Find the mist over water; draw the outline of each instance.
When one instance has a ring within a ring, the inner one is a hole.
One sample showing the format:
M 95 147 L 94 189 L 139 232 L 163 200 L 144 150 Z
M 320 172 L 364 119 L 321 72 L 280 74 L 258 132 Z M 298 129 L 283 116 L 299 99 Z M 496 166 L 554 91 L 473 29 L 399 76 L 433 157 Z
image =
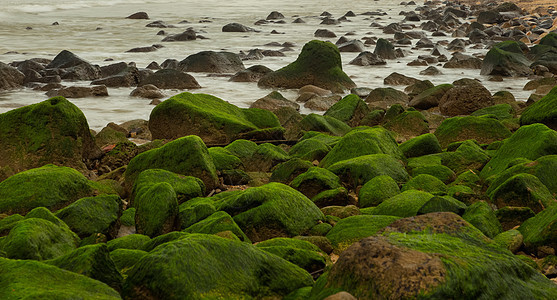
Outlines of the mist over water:
M 6 63 L 39 57 L 51 59 L 62 50 L 68 50 L 92 63 L 101 66 L 123 61 L 136 63 L 138 68 L 143 68 L 155 60 L 160 64 L 167 59 L 182 60 L 191 54 L 207 50 L 219 51 L 224 50 L 236 53 L 256 48 L 277 50 L 281 47 L 263 46 L 271 42 L 292 42 L 296 44 L 292 51 L 284 52 L 286 57 L 269 57 L 254 61 L 243 61 L 246 67 L 260 63 L 272 69 L 281 68 L 296 59 L 303 45 L 314 38 L 313 33 L 318 29 L 329 29 L 339 36 L 328 40 L 334 43 L 341 36 L 351 32 L 349 39 L 361 39 L 365 37 L 393 37 L 382 33 L 381 29 L 370 27 L 371 22 L 387 25 L 404 19 L 398 12 L 415 10 L 416 6 L 401 6 L 399 0 L 310 1 L 306 0 L 260 1 L 217 0 L 191 1 L 169 0 L 24 0 L 20 1 L 0 0 L 0 61 Z M 522 91 L 526 78 L 506 79 L 502 82 L 490 82 L 487 77 L 479 75 L 479 70 L 447 69 L 437 66 L 444 74 L 435 77 L 418 75 L 426 66 L 410 67 L 406 64 L 421 55 L 430 53 L 431 49 L 413 49 L 409 46 L 402 49 L 413 52 L 404 58 L 388 61 L 386 66 L 362 67 L 347 64 L 359 53 L 342 53 L 343 68 L 359 87 L 384 87 L 383 79 L 393 72 L 431 81 L 435 84 L 448 83 L 461 78 L 477 78 L 492 92 L 507 90 L 513 93 L 518 100 L 525 101 L 531 93 Z M 132 119 L 148 119 L 152 106 L 149 99 L 135 98 L 128 95 L 134 88 L 109 88 L 109 97 L 69 99 L 84 112 L 92 129 L 99 130 L 110 122 L 120 123 Z M 205 73 L 190 73 L 204 87 L 190 92 L 212 94 L 241 107 L 247 107 L 256 100 L 268 94 L 271 90 L 259 89 L 256 83 L 244 83 L 228 82 L 228 77 L 210 77 Z M 20 90 L 0 92 L 0 113 L 19 107 L 39 102 L 48 98 L 44 93 L 25 88 Z M 180 33 L 190 26 L 206 38 L 193 41 L 165 43 L 157 33 L 162 28 L 151 28 L 144 25 L 156 20 L 161 20 L 177 28 L 163 28 L 168 34 Z M 319 25 L 322 11 L 329 11 L 336 19 L 351 10 L 357 15 L 338 25 Z M 236 22 L 256 29 L 261 32 L 235 33 L 223 33 L 221 29 L 225 24 Z M 284 24 L 253 25 L 257 20 L 264 19 L 274 9 L 285 15 Z M 165 47 L 149 53 L 125 53 L 132 48 L 154 45 L 162 43 Z M 151 20 L 131 20 L 124 17 L 142 10 L 149 14 Z M 280 90 L 283 95 L 293 101 L 296 96 L 296 90 Z M 377 17 L 360 14 L 372 11 L 383 11 L 388 15 Z M 465 54 L 486 53 L 488 49 L 467 49 Z M 90 82 L 64 82 L 64 86 L 89 85 Z M 431 37 L 431 33 L 426 32 L 432 41 L 453 40 L 449 37 Z M 179 90 L 164 90 L 168 97 L 183 91 Z M 291 22 L 299 16 L 307 23 L 297 24 Z M 273 29 L 284 34 L 270 34 Z M 372 45 L 365 50 L 373 51 L 376 46 Z M 414 22 L 417 31 L 421 22 Z M 302 113 L 311 112 L 302 107 Z M 423 1 L 417 1 L 417 5 L 423 5 Z M 405 87 L 395 86 L 399 90 Z

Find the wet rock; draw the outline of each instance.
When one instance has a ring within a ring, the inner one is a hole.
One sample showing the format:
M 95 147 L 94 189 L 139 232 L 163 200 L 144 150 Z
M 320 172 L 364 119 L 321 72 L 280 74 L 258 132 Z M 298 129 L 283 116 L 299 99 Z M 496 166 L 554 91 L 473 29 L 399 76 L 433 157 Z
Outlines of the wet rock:
M 289 107 L 299 111 L 300 105 L 294 102 L 287 99 L 278 92 L 274 91 L 264 97 L 257 100 L 252 104 L 251 103 L 250 108 L 256 108 L 268 110 L 274 112 L 278 110 L 283 107 Z
M 479 13 L 477 18 L 477 22 L 483 24 L 492 24 L 501 22 L 503 18 L 500 12 L 493 10 L 486 10 L 488 11 L 483 11 Z
M 323 25 L 336 25 L 340 24 L 340 21 L 332 18 L 327 17 L 323 19 L 320 24 Z
M 196 40 L 197 38 L 196 32 L 192 29 L 189 29 L 181 33 L 173 35 L 170 35 L 166 37 L 161 41 L 165 42 L 169 42 L 184 41 Z
M 272 11 L 266 18 L 266 20 L 273 20 L 284 19 L 284 15 L 281 13 L 277 11 Z
M 431 76 L 441 75 L 442 73 L 441 71 L 434 66 L 429 66 L 429 67 L 419 73 L 420 75 Z
M 257 31 L 254 29 L 238 23 L 229 23 L 222 27 L 222 32 L 252 32 Z
M 136 53 L 153 52 L 157 50 L 158 48 L 154 46 L 148 46 L 144 47 L 139 47 L 133 48 L 125 52 Z
M 388 40 L 381 38 L 380 37 L 377 41 L 375 51 L 374 49 L 374 54 L 383 59 L 394 59 L 397 57 L 395 52 L 394 47 Z
M 486 55 L 482 63 L 480 75 L 491 75 L 510 76 L 514 77 L 519 76 L 526 76 L 533 73 L 530 67 L 530 61 L 524 56 L 518 43 L 513 41 L 508 41 L 506 42 L 498 43 L 492 47 Z
M 156 20 L 158 21 L 154 21 L 146 25 L 146 27 L 159 28 L 168 28 L 173 27 L 175 26 L 169 25 L 165 22 L 161 20 Z
M 361 41 L 357 40 L 352 40 L 345 43 L 338 45 L 339 51 L 342 52 L 360 52 L 364 51 L 365 47 L 363 43 Z
M 135 67 L 130 67 L 126 66 L 126 68 L 116 74 L 103 78 L 92 81 L 91 85 L 104 85 L 108 87 L 125 87 L 136 86 L 140 80 L 140 75 L 138 69 Z
M 385 85 L 403 85 L 407 86 L 415 83 L 419 81 L 418 79 L 412 78 L 396 72 L 394 72 L 387 76 L 383 81 Z
M 130 94 L 130 96 L 134 97 L 138 97 L 152 99 L 160 99 L 165 97 L 165 95 L 154 85 L 150 84 L 146 84 L 133 90 Z
M 304 107 L 314 110 L 321 111 L 326 111 L 330 108 L 342 98 L 340 95 L 333 95 L 329 96 L 314 96 L 305 102 Z
M 71 52 L 66 50 L 62 50 L 45 68 L 46 69 L 61 69 L 59 76 L 63 79 L 70 80 L 94 80 L 100 78 L 101 73 L 99 66 L 90 64 L 90 63 L 80 58 Z
M 447 50 L 452 51 L 464 51 L 466 46 L 466 42 L 464 40 L 460 39 L 454 39 L 454 40 L 450 42 L 447 46 Z
M 282 57 L 287 56 L 284 53 L 279 50 L 265 50 L 261 52 L 264 56 L 277 57 Z
M 108 91 L 106 86 L 102 85 L 87 87 L 79 86 L 75 86 L 64 88 L 57 90 L 52 90 L 46 93 L 49 97 L 61 96 L 67 98 L 79 98 L 90 97 L 94 96 L 97 97 L 108 96 Z
M 230 81 L 237 82 L 258 82 L 262 77 L 271 72 L 272 72 L 272 70 L 264 66 L 260 65 L 254 65 L 244 70 L 240 71 L 233 75 L 230 79 Z
M 291 23 L 298 23 L 296 24 L 306 23 L 303 19 L 299 18 L 297 18 Z
M 147 13 L 145 12 L 137 12 L 132 14 L 125 18 L 130 19 L 149 19 L 149 17 Z
M 369 103 L 374 106 L 385 108 L 389 107 L 395 104 L 400 104 L 404 106 L 408 104 L 409 99 L 407 94 L 401 91 L 389 87 L 387 88 L 377 88 L 371 91 L 367 97 L 365 98 L 365 102 Z
M 198 72 L 221 73 L 235 73 L 244 70 L 245 68 L 239 56 L 236 53 L 226 52 L 203 51 L 189 56 L 183 60 L 178 65 L 178 70 L 186 72 Z
M 149 65 L 145 68 L 152 70 L 160 70 L 161 68 L 161 67 L 158 63 L 153 61 L 154 62 L 149 63 Z
M 407 64 L 409 66 L 427 66 L 428 64 L 425 60 L 421 59 L 417 58 L 419 59 L 416 59 L 412 61 Z
M 242 51 L 240 51 L 239 57 L 243 60 L 259 60 L 264 58 L 265 56 L 261 50 L 259 49 L 251 49 L 247 54 Z
M 434 46 L 433 41 L 427 38 L 420 38 L 418 42 L 417 42 L 415 46 L 418 48 L 433 48 Z
M 490 92 L 480 83 L 473 80 L 463 81 L 461 80 L 453 82 L 454 88 L 448 90 L 440 101 L 439 106 L 441 113 L 449 116 L 466 115 L 482 108 L 494 105 L 493 99 Z
M 149 84 L 151 84 L 161 89 L 191 89 L 202 88 L 195 79 L 194 77 L 186 73 L 177 70 L 171 69 L 163 69 L 159 70 L 150 76 L 140 81 L 138 85 L 140 87 Z
M 468 55 L 463 54 L 458 52 L 455 52 L 449 61 L 442 66 L 445 68 L 456 68 L 477 69 L 481 69 L 482 63 L 482 61 L 478 58 Z
M 441 99 L 447 91 L 454 86 L 450 84 L 443 84 L 431 88 L 426 90 L 419 94 L 413 97 L 409 104 L 409 106 L 424 110 L 429 108 L 438 106 Z
M 327 29 L 317 29 L 314 34 L 314 37 L 330 38 L 337 37 L 337 35 L 333 32 Z
M 23 86 L 25 78 L 25 75 L 17 69 L 4 63 L 0 62 L 0 90 L 4 90 L 18 88 Z
M 162 69 L 177 69 L 178 67 L 179 61 L 175 59 L 166 59 L 161 65 Z

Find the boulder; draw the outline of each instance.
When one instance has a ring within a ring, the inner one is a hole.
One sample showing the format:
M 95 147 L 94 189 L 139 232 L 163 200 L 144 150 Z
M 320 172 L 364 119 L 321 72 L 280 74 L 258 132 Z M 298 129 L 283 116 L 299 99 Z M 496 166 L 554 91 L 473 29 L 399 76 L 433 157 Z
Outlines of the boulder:
M 375 49 L 373 53 L 382 59 L 393 59 L 397 58 L 397 56 L 393 45 L 388 40 L 381 38 L 379 38 L 376 43 L 376 45 Z
M 312 113 L 304 117 L 299 123 L 300 129 L 307 131 L 317 131 L 332 134 L 330 135 L 341 136 L 345 134 L 352 129 L 351 127 L 345 123 L 335 118 L 327 116 L 323 116 Z
M 357 40 L 351 40 L 344 43 L 338 44 L 338 48 L 340 52 L 360 52 L 364 51 L 365 47 L 363 43 L 361 41 Z
M 220 73 L 235 73 L 244 70 L 245 68 L 239 56 L 236 53 L 226 52 L 203 51 L 187 57 L 178 64 L 178 70 L 185 72 L 197 72 Z
M 172 69 L 162 69 L 157 71 L 153 74 L 145 78 L 139 82 L 138 87 L 141 87 L 147 85 L 153 85 L 161 89 L 196 89 L 201 87 L 194 77 L 188 74 L 178 70 Z
M 417 111 L 413 110 L 409 110 L 401 113 L 389 119 L 384 125 L 385 129 L 392 131 L 397 140 L 404 141 L 429 132 L 429 125 L 426 119 L 423 114 Z
M 373 207 L 377 206 L 382 202 L 400 193 L 400 189 L 397 182 L 391 177 L 387 175 L 381 175 L 375 177 L 371 179 L 363 185 L 359 192 L 358 197 L 358 203 L 360 208 Z
M 337 222 L 337 224 L 327 233 L 326 237 L 330 240 L 335 252 L 339 254 L 341 253 L 354 243 L 364 238 L 376 235 L 381 230 L 388 226 L 392 223 L 399 219 L 399 217 L 392 216 L 372 215 L 358 215 L 345 218 Z
M 24 81 L 26 76 L 16 68 L 1 62 L 0 63 L 0 90 L 5 90 L 23 87 Z
M 152 84 L 145 84 L 145 85 L 138 87 L 131 92 L 130 96 L 134 97 L 138 97 L 152 99 L 160 99 L 165 97 L 165 95 L 160 91 L 158 87 Z
M 479 201 L 469 206 L 466 210 L 462 217 L 472 225 L 477 228 L 489 238 L 493 238 L 497 235 L 502 232 L 502 227 L 495 214 L 495 213 L 488 203 L 483 201 Z
M 256 247 L 262 250 L 276 255 L 312 273 L 323 269 L 326 265 L 326 254 L 318 247 L 308 241 L 288 238 L 276 238 L 264 241 L 257 244 Z
M 360 53 L 357 57 L 350 61 L 349 64 L 354 65 L 362 66 L 379 65 L 385 65 L 386 63 L 384 60 L 377 55 L 373 53 L 368 51 L 365 51 Z
M 192 29 L 189 29 L 185 31 L 184 32 L 172 35 L 169 35 L 164 38 L 163 38 L 162 42 L 170 42 L 183 41 L 187 41 L 196 40 L 197 38 L 196 32 Z
M 164 234 L 174 231 L 177 226 L 178 206 L 178 202 L 176 193 L 171 185 L 166 182 L 160 182 L 141 189 L 137 192 L 133 202 L 136 209 L 135 218 L 135 227 L 137 233 L 146 235 L 152 238 Z
M 349 94 L 334 104 L 323 115 L 333 117 L 346 123 L 351 126 L 357 126 L 364 117 L 369 114 L 370 110 L 365 102 L 361 100 L 361 98 L 353 94 Z
M 90 63 L 67 50 L 62 50 L 44 69 L 61 69 L 60 77 L 65 80 L 93 80 L 101 78 L 101 71 L 99 66 L 90 64 Z
M 222 28 L 222 32 L 252 32 L 257 31 L 254 29 L 238 23 L 230 23 L 225 25 Z
M 46 95 L 50 97 L 57 97 L 74 98 L 97 97 L 101 97 L 108 96 L 108 91 L 106 86 L 102 85 L 92 86 L 94 87 L 75 86 L 58 89 L 54 89 L 47 92 Z
M 515 207 L 530 207 L 536 214 L 550 206 L 556 204 L 555 198 L 549 190 L 536 176 L 522 173 L 511 177 L 502 183 L 493 190 L 490 197 L 492 202 L 500 208 L 508 206 Z
M 314 37 L 329 38 L 337 37 L 337 35 L 333 32 L 327 29 L 317 29 L 314 34 Z
M 283 68 L 268 74 L 259 80 L 258 86 L 268 88 L 272 87 L 281 88 L 299 88 L 309 84 L 330 90 L 342 92 L 342 91 L 356 86 L 353 82 L 342 70 L 341 58 L 337 47 L 331 43 L 314 40 L 305 44 L 301 52 L 296 61 Z
M 283 107 L 289 107 L 299 111 L 300 106 L 296 103 L 287 99 L 281 94 L 277 91 L 274 91 L 264 97 L 257 100 L 249 106 L 252 108 L 262 109 L 274 112 Z
M 380 107 L 385 109 L 395 104 L 399 104 L 405 106 L 408 104 L 409 99 L 407 94 L 403 92 L 390 87 L 384 88 L 376 88 L 371 91 L 365 99 L 365 101 L 371 105 Z
M 272 70 L 267 67 L 260 65 L 256 65 L 252 66 L 247 68 L 247 69 L 239 71 L 231 77 L 229 81 L 236 82 L 258 82 L 261 78 L 267 74 L 272 72 Z
M 427 133 L 411 139 L 399 145 L 400 149 L 407 158 L 415 157 L 419 157 L 425 155 L 431 154 L 440 153 L 442 148 L 438 139 L 437 136 L 431 133 Z
M 386 85 L 404 85 L 406 86 L 414 84 L 420 80 L 413 78 L 412 78 L 396 72 L 393 72 L 384 79 L 383 83 Z
M 476 69 L 481 69 L 482 67 L 482 60 L 473 56 L 463 54 L 459 52 L 455 52 L 452 56 L 448 62 L 443 65 L 444 68 L 455 68 Z
M 147 13 L 145 12 L 136 12 L 126 17 L 126 19 L 149 19 L 149 17 Z
M 345 185 L 355 189 L 358 185 L 363 185 L 370 180 L 377 176 L 384 175 L 388 175 L 398 182 L 404 182 L 408 180 L 409 176 L 400 161 L 387 154 L 371 154 L 355 157 L 357 158 L 346 159 L 333 164 L 327 168 L 329 170 L 338 176 Z
M 557 87 L 554 87 L 549 93 L 542 98 L 526 108 L 522 113 L 520 120 L 520 125 L 527 125 L 536 123 L 540 123 L 544 124 L 553 130 L 557 130 L 557 110 L 555 106 L 557 102 Z
M 493 99 L 491 93 L 482 84 L 471 81 L 470 83 L 466 83 L 462 85 L 453 83 L 454 87 L 448 90 L 439 101 L 439 108 L 441 113 L 449 116 L 466 115 L 482 108 L 494 105 Z
M 322 192 L 326 190 L 335 189 L 341 187 L 340 180 L 335 174 L 326 169 L 321 168 L 317 167 L 312 167 L 305 172 L 294 178 L 290 184 L 290 186 L 299 191 L 303 194 L 310 199 Z
M 530 62 L 523 54 L 517 42 L 511 41 L 506 41 L 493 46 L 486 55 L 482 63 L 480 75 L 495 75 L 515 77 L 520 76 L 527 76 L 533 73 L 530 67 Z
M 434 134 L 437 137 L 442 148 L 446 148 L 451 142 L 462 141 L 472 139 L 480 143 L 490 143 L 502 140 L 511 136 L 511 132 L 500 122 L 496 119 L 488 117 L 483 117 L 468 116 L 464 117 L 456 117 L 445 119 L 437 129 Z

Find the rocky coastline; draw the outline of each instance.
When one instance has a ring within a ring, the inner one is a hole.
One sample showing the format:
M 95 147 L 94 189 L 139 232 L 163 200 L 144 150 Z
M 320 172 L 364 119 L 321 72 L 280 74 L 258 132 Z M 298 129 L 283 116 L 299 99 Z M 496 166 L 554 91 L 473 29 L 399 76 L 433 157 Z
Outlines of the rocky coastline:
M 51 59 L 34 59 L 0 64 L 0 91 L 30 87 L 45 92 L 50 99 L 0 114 L 0 299 L 338 299 L 557 299 L 557 290 L 557 116 L 557 10 L 546 2 L 457 1 L 400 2 L 403 21 L 382 27 L 383 35 L 360 40 L 344 35 L 335 43 L 314 39 L 304 44 L 297 58 L 277 71 L 260 64 L 245 68 L 243 62 L 281 54 L 292 46 L 285 42 L 281 51 L 238 53 L 204 50 L 180 61 L 171 59 L 142 68 L 123 61 L 100 67 L 65 49 Z M 150 119 L 109 124 L 98 132 L 91 131 L 84 113 L 68 99 L 105 96 L 115 87 L 133 87 L 132 96 L 153 99 Z M 343 69 L 341 52 L 360 53 L 349 64 L 371 69 L 412 53 L 403 44 L 432 52 L 413 59 L 409 66 L 424 66 L 422 79 L 395 72 L 384 78 L 385 88 L 360 87 Z M 270 92 L 244 109 L 215 96 L 196 92 L 201 87 L 195 78 L 198 71 L 229 78 L 233 82 L 248 82 Z M 466 78 L 435 85 L 426 76 L 442 76 L 443 68 L 472 69 L 494 81 L 517 77 L 529 78 L 522 90 L 533 91 L 527 102 L 517 101 L 511 91 L 490 92 L 479 80 Z M 164 37 L 163 42 L 185 42 L 206 37 L 191 29 Z M 323 12 L 322 25 L 344 22 L 357 14 L 349 11 L 339 19 Z M 252 32 L 258 29 L 232 22 L 222 28 L 223 32 Z M 285 22 L 285 16 L 275 10 L 258 23 Z M 134 52 L 157 51 L 163 44 L 130 49 Z M 485 55 L 472 55 L 465 48 L 489 49 Z M 149 20 L 147 12 L 136 12 L 127 18 Z M 333 31 L 317 30 L 314 37 L 334 37 Z M 169 28 L 162 20 L 148 23 L 148 27 Z M 284 97 L 284 90 L 296 90 L 296 99 Z M 300 114 L 301 106 L 322 113 Z M 183 91 L 164 100 L 170 89 Z M 91 86 L 75 85 L 76 80 L 90 82 Z M 366 51 L 365 45 L 374 45 L 374 52 Z M 433 43 L 431 36 L 447 38 Z

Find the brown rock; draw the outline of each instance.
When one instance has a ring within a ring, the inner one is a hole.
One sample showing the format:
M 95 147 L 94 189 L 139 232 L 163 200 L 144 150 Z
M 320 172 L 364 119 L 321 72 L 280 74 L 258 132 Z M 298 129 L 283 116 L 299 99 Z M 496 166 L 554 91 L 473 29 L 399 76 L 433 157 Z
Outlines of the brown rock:
M 313 97 L 304 104 L 304 108 L 305 107 L 309 109 L 320 111 L 326 111 L 333 105 L 343 98 L 339 95 L 333 95 L 329 96 L 317 96 Z
M 135 89 L 130 93 L 130 96 L 135 97 L 139 97 L 151 99 L 157 99 L 164 98 L 165 96 L 156 86 L 151 84 L 147 84 L 147 85 L 142 86 Z
M 137 12 L 130 15 L 126 18 L 128 19 L 149 19 L 149 17 L 147 13 L 145 12 Z
M 274 91 L 264 97 L 257 100 L 249 107 L 252 108 L 256 108 L 268 110 L 274 112 L 283 107 L 290 107 L 294 109 L 299 110 L 300 106 L 296 103 L 289 100 L 284 97 L 278 91 Z
M 17 69 L 4 63 L 0 62 L 0 90 L 4 90 L 18 88 L 23 86 L 25 75 Z
M 419 81 L 418 79 L 412 78 L 396 72 L 394 72 L 387 76 L 384 80 L 384 84 L 387 85 L 403 85 L 407 86 L 415 83 Z
M 326 96 L 331 94 L 331 91 L 312 85 L 305 85 L 298 90 L 298 94 L 301 95 L 308 92 L 311 93 L 315 94 L 319 96 Z
M 464 85 L 457 85 L 458 81 L 453 83 L 455 87 L 447 91 L 441 99 L 439 103 L 439 107 L 442 114 L 450 116 L 467 115 L 479 109 L 495 105 L 491 94 L 480 82 L 473 83 L 473 80 Z
M 186 73 L 177 70 L 171 69 L 163 69 L 159 70 L 150 76 L 142 80 L 138 85 L 140 87 L 149 84 L 151 84 L 161 89 L 191 89 L 202 88 L 195 79 L 194 77 Z
M 107 86 L 102 85 L 97 86 L 87 87 L 75 86 L 64 88 L 57 90 L 51 90 L 46 93 L 48 97 L 62 96 L 66 98 L 80 98 L 96 96 L 108 96 Z

